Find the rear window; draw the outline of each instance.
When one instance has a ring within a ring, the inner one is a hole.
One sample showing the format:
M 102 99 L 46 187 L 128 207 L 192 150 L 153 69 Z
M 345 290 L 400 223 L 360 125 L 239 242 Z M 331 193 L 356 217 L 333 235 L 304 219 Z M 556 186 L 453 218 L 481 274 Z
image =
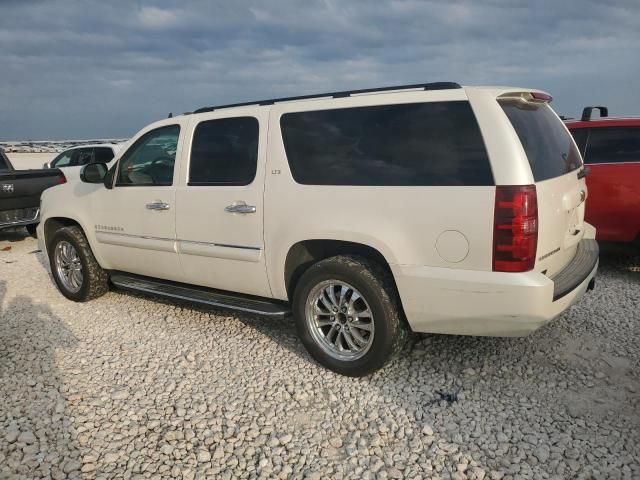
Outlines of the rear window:
M 468 101 L 453 101 L 337 109 L 284 114 L 280 120 L 285 149 L 293 177 L 299 184 L 318 185 L 420 186 L 494 185 L 488 157 L 477 122 Z
M 536 182 L 558 177 L 582 167 L 582 160 L 570 134 L 566 131 L 561 121 L 547 104 L 535 104 L 517 100 L 515 101 L 501 101 L 500 104 L 515 130 L 526 153 L 534 178 Z
M 3 151 L 0 151 L 0 170 L 8 170 L 8 164 L 4 157 L 4 155 L 5 155 Z
M 589 164 L 598 163 L 613 163 L 640 162 L 640 128 L 636 127 L 608 127 L 606 128 L 592 128 L 590 134 L 585 159 L 585 163 Z

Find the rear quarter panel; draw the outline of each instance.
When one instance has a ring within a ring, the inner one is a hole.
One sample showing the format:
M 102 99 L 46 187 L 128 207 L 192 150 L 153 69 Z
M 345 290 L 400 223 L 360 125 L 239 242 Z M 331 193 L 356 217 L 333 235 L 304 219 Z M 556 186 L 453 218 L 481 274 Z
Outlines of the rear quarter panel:
M 381 96 L 371 95 L 344 99 L 318 100 L 303 104 L 278 104 L 272 107 L 270 118 L 268 157 L 265 184 L 265 247 L 269 279 L 274 298 L 287 299 L 284 270 L 287 252 L 297 242 L 313 239 L 328 239 L 349 241 L 367 245 L 379 251 L 391 265 L 422 265 L 472 270 L 491 270 L 491 260 L 494 187 L 414 187 L 320 186 L 297 184 L 293 178 L 287 160 L 280 127 L 280 117 L 285 113 L 306 110 L 316 110 L 385 104 L 459 100 L 467 100 L 464 89 L 426 92 L 406 92 Z M 455 263 L 444 260 L 435 246 L 439 237 L 449 231 L 461 232 L 468 245 L 465 257 Z

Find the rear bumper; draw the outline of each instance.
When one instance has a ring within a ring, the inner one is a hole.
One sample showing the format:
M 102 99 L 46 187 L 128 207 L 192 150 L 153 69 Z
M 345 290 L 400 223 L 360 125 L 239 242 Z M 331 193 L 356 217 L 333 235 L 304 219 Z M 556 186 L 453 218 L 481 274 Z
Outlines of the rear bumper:
M 598 264 L 599 250 L 598 243 L 593 239 L 583 239 L 578 245 L 575 257 L 565 268 L 552 278 L 554 285 L 554 291 L 553 300 L 554 302 L 569 294 L 577 288 L 590 274 Z
M 469 271 L 455 269 L 391 265 L 405 313 L 412 329 L 418 332 L 490 336 L 523 336 L 535 330 L 559 315 L 580 299 L 596 274 L 598 266 L 598 249 L 594 239 L 583 239 L 573 260 L 567 267 L 552 279 L 539 272 L 512 273 Z

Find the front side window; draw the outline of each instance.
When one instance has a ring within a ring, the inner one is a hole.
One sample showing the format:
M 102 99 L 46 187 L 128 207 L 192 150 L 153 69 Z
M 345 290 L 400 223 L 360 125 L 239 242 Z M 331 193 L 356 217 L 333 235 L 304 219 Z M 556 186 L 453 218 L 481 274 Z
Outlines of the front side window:
M 258 149 L 259 127 L 257 119 L 253 117 L 235 117 L 201 122 L 195 129 L 192 145 L 189 175 L 189 185 L 193 186 L 204 185 L 218 185 L 222 186 L 247 185 L 253 181 L 256 174 Z
M 54 159 L 51 163 L 51 168 L 55 168 L 66 167 L 74 165 L 75 160 L 77 157 L 78 151 L 74 149 L 75 150 L 68 150 L 63 152 Z
M 116 186 L 167 186 L 172 185 L 175 160 L 180 129 L 179 125 L 170 125 L 148 132 L 138 139 L 121 157 L 118 167 Z
M 490 164 L 477 121 L 467 100 L 423 103 L 375 106 L 289 113 L 283 115 L 280 122 L 285 149 L 292 174 L 297 183 L 312 185 L 424 186 L 494 185 Z
M 613 163 L 640 162 L 640 127 L 607 127 L 605 128 L 592 128 L 589 136 L 589 140 L 585 157 L 585 163 L 591 164 L 598 163 Z

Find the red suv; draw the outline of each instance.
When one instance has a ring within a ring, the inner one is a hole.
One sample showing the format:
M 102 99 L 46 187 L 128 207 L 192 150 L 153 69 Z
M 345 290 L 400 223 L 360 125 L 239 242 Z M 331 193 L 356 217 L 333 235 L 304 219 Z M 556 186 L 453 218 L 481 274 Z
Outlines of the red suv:
M 640 239 L 640 118 L 609 118 L 607 107 L 597 106 L 584 108 L 581 120 L 567 120 L 566 124 L 573 136 L 579 148 L 589 172 L 587 179 L 588 195 L 586 206 L 585 220 L 597 228 L 597 239 L 603 241 L 630 242 Z M 591 114 L 594 109 L 600 110 L 600 118 L 591 120 Z

